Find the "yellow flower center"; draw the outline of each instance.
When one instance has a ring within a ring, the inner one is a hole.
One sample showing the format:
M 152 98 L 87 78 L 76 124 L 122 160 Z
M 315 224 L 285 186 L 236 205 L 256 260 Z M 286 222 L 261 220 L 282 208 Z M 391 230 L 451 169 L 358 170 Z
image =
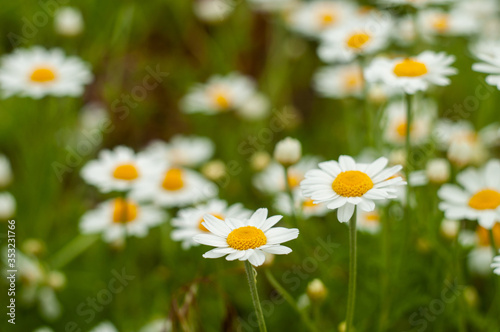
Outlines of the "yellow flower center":
M 232 248 L 238 250 L 243 250 L 254 249 L 266 244 L 267 243 L 267 239 L 263 231 L 253 226 L 246 226 L 235 229 L 228 236 L 226 240 L 228 245 Z
M 406 136 L 406 134 L 408 126 L 406 121 L 403 122 L 402 122 L 396 127 L 396 131 L 399 136 L 404 137 Z M 410 126 L 410 133 L 412 132 L 413 126 Z
M 334 13 L 329 11 L 324 10 L 324 11 L 320 13 L 319 18 L 320 22 L 320 26 L 323 28 L 327 27 L 335 23 L 336 21 L 336 17 Z
M 345 84 L 346 86 L 349 90 L 353 90 L 359 88 L 363 83 L 363 78 L 361 72 L 351 72 L 353 73 L 348 73 L 345 77 Z
M 374 211 L 372 212 L 367 212 L 365 216 L 365 219 L 367 223 L 378 223 L 380 221 L 380 217 L 378 213 Z
M 221 110 L 225 110 L 229 109 L 231 105 L 229 97 L 225 89 L 219 88 L 217 88 L 212 91 L 211 96 L 213 102 L 216 106 L 217 108 Z
M 303 178 L 302 176 L 296 174 L 288 173 L 288 179 L 287 177 L 289 188 L 292 189 L 296 188 L 300 183 Z
M 113 208 L 113 223 L 127 223 L 133 221 L 137 216 L 138 206 L 130 201 L 127 201 L 122 198 L 116 198 L 113 203 L 114 207 Z
M 184 186 L 183 173 L 181 169 L 176 168 L 172 168 L 167 171 L 165 175 L 164 179 L 162 183 L 162 187 L 166 190 L 171 191 L 175 191 L 183 188 Z
M 433 28 L 442 33 L 447 31 L 449 27 L 449 17 L 445 13 L 434 18 L 433 22 L 432 23 Z
M 374 186 L 374 185 L 370 177 L 366 174 L 360 171 L 353 170 L 349 171 L 341 172 L 335 179 L 332 184 L 332 189 L 339 195 L 345 197 L 358 197 L 362 196 Z
M 425 64 L 411 59 L 407 58 L 400 62 L 401 63 L 396 64 L 393 70 L 394 74 L 400 77 L 418 77 L 423 75 L 427 73 L 427 68 Z
M 476 232 L 478 236 L 480 246 L 489 246 L 490 244 L 490 237 L 489 230 L 486 229 L 480 226 L 478 226 Z M 500 223 L 496 222 L 498 223 L 495 223 L 492 229 L 494 241 L 495 240 L 496 247 L 500 246 Z
M 309 208 L 314 207 L 317 205 L 315 204 L 314 204 L 312 199 L 306 199 L 303 203 L 303 208 Z
M 204 222 L 204 221 L 203 217 L 199 222 L 199 229 L 205 232 L 209 232 L 209 231 L 203 224 L 202 226 L 202 222 Z M 224 216 L 223 216 L 220 214 L 215 213 L 211 213 L 211 215 L 221 220 L 222 221 L 224 220 Z
M 348 47 L 355 49 L 361 49 L 371 38 L 371 36 L 365 33 L 354 33 L 348 38 L 346 42 Z
M 468 203 L 469 206 L 474 209 L 481 210 L 492 209 L 496 209 L 500 204 L 500 194 L 498 191 L 490 189 L 484 189 L 474 194 L 470 199 Z
M 32 73 L 30 77 L 31 82 L 42 83 L 46 83 L 55 80 L 56 76 L 55 72 L 51 69 L 47 67 L 40 67 L 35 69 Z
M 139 175 L 137 170 L 135 166 L 131 164 L 123 164 L 116 167 L 113 173 L 113 177 L 117 179 L 131 181 L 131 180 L 135 180 Z

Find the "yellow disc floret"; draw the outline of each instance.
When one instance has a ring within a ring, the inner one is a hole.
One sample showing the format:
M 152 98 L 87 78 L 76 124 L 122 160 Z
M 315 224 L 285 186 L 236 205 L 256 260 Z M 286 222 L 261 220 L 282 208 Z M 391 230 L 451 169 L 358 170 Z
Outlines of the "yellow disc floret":
M 113 203 L 113 223 L 127 223 L 133 221 L 137 217 L 138 209 L 137 205 L 130 201 L 128 201 L 122 198 L 116 198 Z
M 495 209 L 500 206 L 500 194 L 498 191 L 490 189 L 484 189 L 474 194 L 470 199 L 468 203 L 469 206 L 474 209 L 479 210 Z
M 407 58 L 395 65 L 393 70 L 394 74 L 400 77 L 418 77 L 424 75 L 428 72 L 425 64 L 412 59 Z
M 371 39 L 370 35 L 369 35 L 365 33 L 354 33 L 347 39 L 346 43 L 348 47 L 355 49 L 360 49 Z
M 32 72 L 30 76 L 30 80 L 33 82 L 40 83 L 47 83 L 52 81 L 55 80 L 56 76 L 53 70 L 49 68 L 45 67 L 41 67 L 36 69 Z
M 113 172 L 113 177 L 117 179 L 131 181 L 131 180 L 135 180 L 139 175 L 137 170 L 135 166 L 131 164 L 124 164 L 117 166 Z
M 170 191 L 174 191 L 182 189 L 184 187 L 183 172 L 181 169 L 176 168 L 172 168 L 167 171 L 165 175 L 164 179 L 162 183 L 162 187 L 166 190 Z
M 229 234 L 226 241 L 229 246 L 234 249 L 239 250 L 243 250 L 254 249 L 264 245 L 267 243 L 267 239 L 263 231 L 253 226 L 244 226 L 246 227 L 241 227 L 234 230 Z
M 209 230 L 202 224 L 204 221 L 203 217 L 199 222 L 199 226 L 198 224 L 199 229 L 205 232 L 209 232 Z M 214 213 L 211 213 L 211 215 L 221 220 L 221 221 L 225 219 L 224 218 L 221 214 Z
M 346 197 L 358 197 L 362 196 L 374 186 L 373 182 L 369 176 L 361 171 L 352 170 L 350 171 L 341 172 L 335 179 L 332 184 L 332 188 L 338 195 Z

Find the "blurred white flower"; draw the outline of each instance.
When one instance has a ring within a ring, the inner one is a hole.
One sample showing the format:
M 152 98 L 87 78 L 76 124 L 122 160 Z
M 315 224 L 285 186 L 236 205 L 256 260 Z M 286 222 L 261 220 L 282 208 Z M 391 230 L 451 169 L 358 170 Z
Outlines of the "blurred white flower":
M 487 276 L 491 273 L 491 269 L 490 265 L 494 256 L 490 247 L 478 247 L 471 250 L 468 256 L 467 264 L 470 272 L 483 276 Z
M 493 272 L 498 275 L 500 275 L 500 255 L 498 255 L 493 258 L 493 263 L 491 264 L 491 268 L 493 268 Z
M 285 215 L 290 216 L 294 213 L 300 213 L 305 219 L 309 218 L 313 216 L 325 216 L 329 211 L 325 204 L 323 203 L 314 204 L 312 200 L 303 196 L 299 188 L 292 191 L 293 201 L 288 193 L 279 193 L 276 197 L 274 206 L 277 211 Z
M 319 68 L 316 72 L 313 78 L 313 84 L 314 88 L 320 95 L 324 97 L 340 99 L 348 97 L 352 97 L 361 98 L 363 95 L 363 91 L 364 83 L 362 69 L 356 62 L 351 64 L 332 66 Z
M 13 178 L 11 165 L 9 159 L 4 155 L 0 154 L 0 187 L 4 187 L 11 183 L 12 179 Z
M 419 12 L 417 20 L 418 24 L 418 28 L 421 35 L 428 40 L 432 41 L 435 36 L 453 36 L 470 35 L 476 33 L 480 28 L 477 20 L 467 12 L 458 9 L 454 9 L 450 11 L 447 11 L 439 9 L 427 9 Z
M 157 319 L 151 322 L 142 328 L 139 332 L 172 332 L 173 330 L 171 319 L 163 318 L 161 319 Z
M 449 66 L 455 61 L 455 57 L 447 54 L 443 52 L 437 53 L 430 51 L 426 51 L 414 57 L 389 59 L 381 57 L 374 59 L 365 71 L 365 77 L 368 82 L 382 82 L 391 87 L 399 88 L 408 94 L 414 94 L 418 91 L 426 91 L 432 85 L 444 86 L 450 84 L 449 76 L 457 73 L 456 69 Z
M 357 230 L 368 233 L 373 234 L 379 234 L 381 227 L 381 218 L 379 209 L 377 207 L 372 211 L 364 211 L 358 208 L 356 212 L 357 214 L 357 220 L 356 224 Z
M 104 322 L 103 322 L 98 325 L 88 332 L 119 332 L 117 328 L 110 322 L 106 322 L 108 321 Z
M 481 61 L 481 62 L 473 64 L 472 69 L 478 72 L 490 74 L 486 78 L 487 83 L 500 89 L 500 41 L 488 41 L 479 44 L 474 48 L 472 49 L 473 55 Z
M 79 116 L 79 124 L 82 130 L 86 130 L 89 131 L 95 129 L 103 130 L 102 126 L 105 122 L 110 120 L 108 113 L 104 105 L 97 102 L 87 103 L 80 111 Z
M 226 260 L 231 261 L 237 259 L 241 261 L 248 261 L 254 266 L 259 266 L 263 264 L 266 258 L 265 252 L 277 255 L 288 254 L 293 250 L 280 244 L 297 238 L 299 234 L 299 230 L 273 226 L 281 220 L 282 216 L 276 216 L 268 217 L 268 209 L 262 208 L 254 212 L 249 219 L 226 218 L 223 223 L 221 220 L 211 215 L 205 215 L 202 225 L 209 230 L 210 234 L 201 234 L 194 236 L 194 241 L 202 244 L 217 247 L 203 254 L 203 258 L 217 258 L 226 256 Z
M 204 204 L 179 210 L 176 217 L 172 219 L 171 224 L 175 228 L 171 233 L 171 238 L 175 241 L 182 241 L 182 247 L 186 249 L 199 244 L 193 240 L 193 236 L 209 232 L 202 223 L 204 216 L 208 214 L 220 219 L 221 224 L 227 218 L 246 219 L 251 216 L 251 211 L 244 208 L 242 204 L 236 204 L 229 206 L 225 200 L 213 199 Z
M 285 167 L 288 167 L 297 163 L 301 159 L 302 153 L 302 149 L 300 141 L 296 139 L 290 137 L 286 137 L 286 138 L 278 142 L 275 147 L 273 156 L 276 161 Z
M 0 192 L 0 219 L 1 219 L 5 220 L 10 218 L 15 215 L 16 211 L 16 201 L 13 195 L 8 192 Z
M 233 11 L 233 6 L 230 0 L 197 0 L 193 2 L 193 9 L 196 16 L 202 21 L 210 23 L 216 23 L 224 21 Z
M 51 95 L 59 97 L 68 96 L 76 97 L 82 95 L 84 91 L 84 86 L 92 81 L 93 76 L 88 65 L 76 57 L 72 56 L 67 57 L 61 49 L 57 49 L 47 50 L 41 47 L 36 46 L 29 49 L 17 49 L 11 54 L 3 56 L 1 60 L 0 73 L 0 88 L 4 97 L 9 97 L 15 95 L 30 97 L 36 99 L 42 98 L 47 95 Z
M 450 176 L 450 165 L 447 159 L 441 158 L 436 158 L 428 161 L 426 167 L 426 175 L 430 182 L 437 183 L 443 183 L 449 180 Z
M 87 234 L 102 233 L 103 239 L 107 242 L 111 242 L 123 239 L 127 236 L 144 237 L 148 234 L 149 229 L 158 225 L 166 221 L 166 216 L 163 210 L 153 206 L 143 205 L 129 199 L 115 198 L 99 204 L 96 209 L 86 212 L 82 217 L 80 223 L 80 229 L 83 234 Z
M 267 97 L 261 93 L 257 93 L 248 99 L 246 103 L 236 110 L 237 114 L 241 116 L 243 119 L 250 120 L 260 120 L 266 117 L 270 112 L 270 103 Z
M 62 35 L 71 37 L 79 34 L 83 31 L 84 27 L 84 23 L 82 15 L 80 10 L 76 8 L 72 7 L 59 7 L 54 14 L 54 26 L 56 33 Z
M 456 237 L 460 229 L 460 222 L 456 220 L 444 219 L 443 219 L 441 223 L 440 230 L 442 234 L 446 237 L 450 239 L 452 239 Z

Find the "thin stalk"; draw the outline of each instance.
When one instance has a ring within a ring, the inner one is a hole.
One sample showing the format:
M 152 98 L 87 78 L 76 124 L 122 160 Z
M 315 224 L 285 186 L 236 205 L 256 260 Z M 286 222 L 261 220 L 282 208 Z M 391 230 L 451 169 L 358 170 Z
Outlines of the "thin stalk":
M 353 332 L 353 321 L 355 305 L 356 291 L 357 264 L 357 244 L 356 221 L 356 216 L 353 216 L 349 222 L 349 235 L 350 255 L 349 274 L 348 297 L 347 305 L 346 322 L 346 332 Z
M 257 283 L 256 276 L 257 274 L 252 265 L 247 261 L 245 261 L 245 268 L 252 298 L 255 311 L 258 321 L 259 328 L 260 332 L 267 332 L 267 330 L 259 298 L 257 288 Z
M 409 179 L 411 164 L 410 162 L 411 158 L 411 140 L 410 133 L 411 135 L 412 115 L 412 102 L 413 100 L 412 95 L 405 93 L 406 115 L 407 120 L 406 133 L 405 145 L 406 151 L 406 164 L 405 170 L 406 180 L 408 183 L 406 187 L 407 193 L 406 201 L 406 205 L 409 206 L 410 198 L 410 188 Z
M 54 255 L 51 261 L 51 266 L 55 269 L 59 269 L 67 264 L 77 257 L 87 249 L 98 239 L 98 235 L 79 235 L 60 250 Z
M 489 235 L 492 251 L 493 249 L 493 256 L 499 255 L 498 254 L 498 249 L 496 245 L 495 239 L 493 231 L 493 229 L 492 227 L 489 231 Z
M 290 295 L 280 283 L 274 277 L 269 269 L 266 269 L 265 273 L 267 278 L 270 283 L 280 294 L 287 302 L 299 315 L 302 321 L 309 331 L 314 332 L 318 331 L 306 313 L 299 308 L 297 304 L 292 295 Z

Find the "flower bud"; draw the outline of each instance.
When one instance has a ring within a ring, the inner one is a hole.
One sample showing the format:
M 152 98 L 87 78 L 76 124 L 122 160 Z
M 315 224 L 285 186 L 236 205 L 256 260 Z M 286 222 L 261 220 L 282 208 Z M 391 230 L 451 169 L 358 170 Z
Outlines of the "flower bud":
M 267 152 L 263 151 L 259 151 L 259 152 L 254 153 L 251 158 L 251 164 L 252 168 L 256 171 L 261 171 L 266 168 L 269 164 L 271 160 L 271 158 Z
M 54 20 L 54 26 L 57 33 L 61 35 L 71 37 L 80 34 L 83 30 L 84 25 L 82 16 L 81 12 L 77 9 L 72 7 L 63 7 L 58 9 L 55 13 Z
M 323 301 L 326 297 L 328 292 L 325 286 L 321 280 L 316 278 L 307 284 L 307 294 L 311 301 L 312 302 L 319 302 Z
M 429 161 L 426 166 L 426 174 L 429 180 L 434 183 L 443 183 L 449 180 L 450 176 L 450 164 L 446 159 L 442 158 L 437 158 Z
M 277 161 L 285 167 L 288 167 L 296 163 L 300 160 L 301 156 L 301 145 L 299 141 L 293 138 L 287 137 L 277 143 L 274 152 L 274 157 L 276 161 Z
M 214 161 L 210 161 L 203 166 L 201 171 L 207 178 L 213 181 L 216 181 L 222 178 L 226 173 L 226 167 L 223 161 L 219 160 L 212 160 Z

